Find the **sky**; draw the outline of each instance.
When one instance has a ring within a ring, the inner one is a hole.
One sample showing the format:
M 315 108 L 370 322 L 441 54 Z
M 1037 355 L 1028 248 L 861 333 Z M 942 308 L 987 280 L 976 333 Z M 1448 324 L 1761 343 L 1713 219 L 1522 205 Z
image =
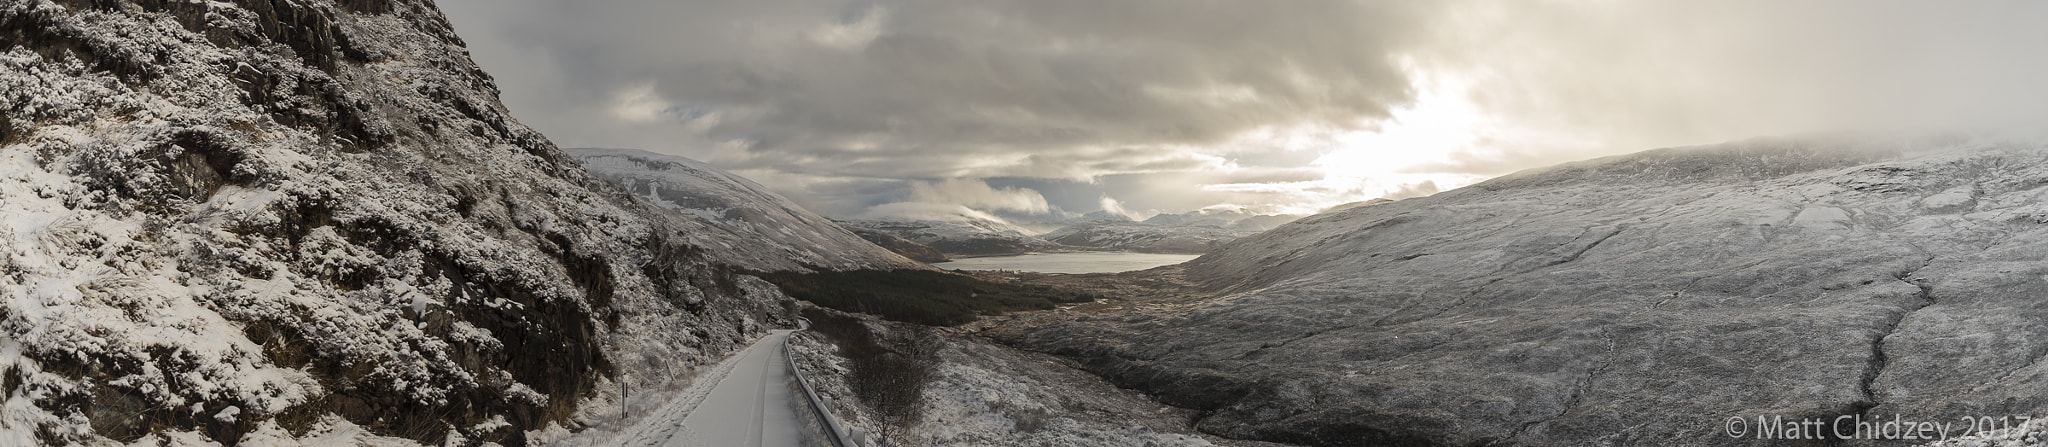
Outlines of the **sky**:
M 439 3 L 479 64 L 494 76 L 513 115 L 565 147 L 633 148 L 699 159 L 753 179 L 815 211 L 838 218 L 956 218 L 975 215 L 1044 222 L 1100 209 L 1130 215 L 1213 209 L 1302 214 L 1353 201 L 1426 195 L 1524 169 L 1643 150 L 1777 136 L 2026 129 L 2048 121 L 2048 50 L 2048 2 L 1740 1 L 1602 1 L 808 0 L 649 0 L 572 2 L 545 0 L 444 0 Z

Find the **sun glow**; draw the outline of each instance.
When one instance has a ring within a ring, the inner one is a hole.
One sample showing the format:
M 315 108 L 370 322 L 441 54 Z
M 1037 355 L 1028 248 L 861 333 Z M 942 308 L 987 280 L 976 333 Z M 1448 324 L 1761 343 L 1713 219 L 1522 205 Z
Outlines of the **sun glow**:
M 1416 99 L 1412 104 L 1392 111 L 1390 119 L 1376 123 L 1369 129 L 1340 131 L 1331 136 L 1332 149 L 1310 164 L 1325 173 L 1325 182 L 1359 185 L 1364 194 L 1386 194 L 1401 190 L 1403 186 L 1431 182 L 1442 188 L 1455 188 L 1483 179 L 1475 175 L 1442 172 L 1456 163 L 1459 156 L 1491 152 L 1488 143 L 1499 141 L 1502 133 L 1501 124 L 1471 101 L 1467 88 L 1469 84 L 1460 79 L 1442 75 L 1418 76 Z
M 1279 183 L 1211 184 L 1202 189 L 1209 191 L 1257 193 L 1282 196 L 1289 203 L 1275 204 L 1276 212 L 1312 212 L 1340 204 L 1383 197 L 1406 198 L 1464 186 L 1485 180 L 1489 176 L 1460 172 L 1461 161 L 1487 158 L 1500 152 L 1498 144 L 1516 139 L 1501 121 L 1472 100 L 1469 81 L 1459 77 L 1410 70 L 1417 84 L 1414 102 L 1392 110 L 1388 119 L 1362 121 L 1350 126 L 1304 125 L 1281 129 L 1267 128 L 1241 135 L 1235 145 L 1322 154 L 1307 165 L 1322 174 L 1319 180 Z

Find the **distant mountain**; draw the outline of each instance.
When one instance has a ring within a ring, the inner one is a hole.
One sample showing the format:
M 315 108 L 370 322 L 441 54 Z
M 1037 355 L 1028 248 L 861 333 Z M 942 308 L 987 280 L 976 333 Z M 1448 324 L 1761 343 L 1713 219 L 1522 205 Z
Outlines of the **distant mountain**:
M 1011 255 L 1042 251 L 1065 250 L 1069 248 L 1032 235 L 1026 229 L 998 221 L 962 215 L 959 220 L 912 220 L 902 221 L 866 219 L 837 221 L 841 226 L 858 231 L 871 231 L 894 236 L 921 244 L 949 255 Z
M 1140 223 L 1120 214 L 1096 211 L 1065 219 L 1051 221 L 1052 231 L 1038 235 L 1023 227 L 996 220 L 966 216 L 951 220 L 845 220 L 838 223 L 858 233 L 884 234 L 915 242 L 947 254 L 969 256 L 1008 255 L 1052 251 L 1116 251 L 1200 254 L 1238 239 L 1302 217 L 1286 215 L 1258 215 L 1236 210 L 1199 210 L 1186 213 L 1156 215 Z M 884 241 L 869 237 L 871 241 L 887 245 Z
M 1120 384 L 1205 413 L 1199 429 L 1223 436 L 1312 445 L 1746 445 L 1755 443 L 1758 418 L 1837 420 L 1963 420 L 1974 415 L 2037 414 L 2048 407 L 2048 305 L 2048 149 L 2039 145 L 1943 141 L 1874 142 L 1766 139 L 1702 147 L 1657 150 L 1523 172 L 1428 197 L 1362 204 L 1304 219 L 1231 243 L 1182 267 L 1129 275 L 1134 283 L 1184 281 L 1213 291 L 1210 299 L 1118 302 L 1116 310 L 1070 318 L 1028 319 L 993 333 L 1021 347 L 1066 355 Z M 1740 440 L 1723 434 L 1722 420 L 1749 422 Z
M 1093 250 L 1159 253 L 1175 253 L 1198 254 L 1204 253 L 1242 237 L 1258 233 L 1254 231 L 1242 231 L 1213 226 L 1159 224 L 1146 222 L 1125 222 L 1106 221 L 1070 225 L 1043 235 L 1044 239 L 1059 244 Z
M 928 263 L 944 262 L 950 260 L 945 254 L 929 246 L 880 231 L 856 227 L 848 229 L 858 236 L 882 247 L 912 260 Z
M 820 268 L 836 270 L 916 268 L 920 265 L 854 234 L 750 180 L 692 159 L 629 149 L 578 148 L 565 150 L 593 175 L 619 185 L 661 207 L 679 213 L 687 223 L 701 225 L 702 230 L 691 232 L 692 243 L 718 248 L 711 253 L 721 262 L 763 271 Z
M 1118 215 L 1091 216 L 1040 237 L 1059 244 L 1092 250 L 1201 254 L 1230 242 L 1300 218 L 1292 215 L 1257 215 L 1238 210 L 1200 210 L 1181 214 L 1159 214 L 1138 223 Z
M 1142 221 L 1148 224 L 1170 226 L 1200 226 L 1237 229 L 1253 231 L 1263 231 L 1305 216 L 1297 215 L 1261 215 L 1238 209 L 1203 209 L 1184 213 L 1175 214 L 1161 213 Z

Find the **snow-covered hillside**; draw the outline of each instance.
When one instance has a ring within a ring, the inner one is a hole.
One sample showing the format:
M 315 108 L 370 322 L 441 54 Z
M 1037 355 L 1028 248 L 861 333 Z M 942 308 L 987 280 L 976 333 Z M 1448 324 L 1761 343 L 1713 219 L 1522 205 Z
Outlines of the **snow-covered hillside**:
M 687 218 L 684 222 L 701 226 L 691 233 L 692 244 L 714 248 L 710 252 L 716 261 L 763 271 L 820 268 L 837 270 L 917 268 L 922 265 L 901 257 L 854 234 L 747 179 L 694 160 L 636 150 L 582 148 L 565 150 L 594 175 L 622 186 L 634 194 Z
M 1023 319 L 996 333 L 1013 344 L 1072 357 L 1124 386 L 1152 392 L 1166 402 L 1206 411 L 1201 430 L 1234 437 L 1306 444 L 1748 445 L 1768 442 L 1724 435 L 1722 423 L 1731 418 L 1833 419 L 1838 415 L 1926 420 L 2037 414 L 2048 409 L 2048 306 L 2048 146 L 1947 140 L 1891 141 L 1765 139 L 1704 147 L 1658 150 L 1525 172 L 1428 197 L 1372 203 L 1314 216 L 1233 243 L 1185 265 L 1185 279 L 1224 291 L 1207 299 L 1119 302 L 1084 317 Z M 1168 268 L 1136 276 L 1176 274 Z
M 0 445 L 236 443 L 299 438 L 323 445 L 382 440 L 520 445 L 530 430 L 582 424 L 601 414 L 621 381 L 654 390 L 759 332 L 786 299 L 772 287 L 712 261 L 734 257 L 699 230 L 588 174 L 543 137 L 509 118 L 489 77 L 475 66 L 438 9 L 421 0 L 66 1 L 0 0 L 0 377 L 7 378 L 0 410 Z

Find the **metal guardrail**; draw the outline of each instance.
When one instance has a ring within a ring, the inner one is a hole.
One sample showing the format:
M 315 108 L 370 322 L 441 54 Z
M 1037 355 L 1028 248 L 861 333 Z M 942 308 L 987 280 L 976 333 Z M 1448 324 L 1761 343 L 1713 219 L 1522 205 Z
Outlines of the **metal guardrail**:
M 811 406 L 825 424 L 828 432 L 830 441 L 837 447 L 863 447 L 860 443 L 855 440 L 818 395 L 811 383 L 798 366 L 789 346 L 789 339 L 785 338 L 783 349 L 791 372 L 797 380 L 811 403 Z M 799 318 L 800 326 L 799 331 L 808 329 L 812 324 L 806 319 Z

